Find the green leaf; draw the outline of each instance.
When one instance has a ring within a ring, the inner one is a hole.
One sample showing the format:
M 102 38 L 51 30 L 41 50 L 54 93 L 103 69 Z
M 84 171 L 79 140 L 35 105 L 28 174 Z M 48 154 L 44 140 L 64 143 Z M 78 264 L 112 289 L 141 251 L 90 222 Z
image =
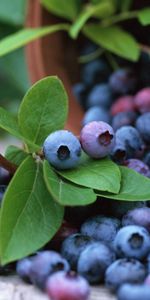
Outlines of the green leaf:
M 51 34 L 60 30 L 68 30 L 68 25 L 64 24 L 57 24 L 59 25 L 54 25 L 41 28 L 33 28 L 23 29 L 19 31 L 16 33 L 10 35 L 10 36 L 3 38 L 0 42 L 0 56 L 6 55 L 7 54 L 19 48 L 24 46 L 30 42 L 42 37 L 47 36 L 45 35 Z
M 0 226 L 0 255 L 2 264 L 5 264 L 9 262 L 14 261 L 30 254 L 36 251 L 47 243 L 54 235 L 60 227 L 63 217 L 63 207 L 59 206 L 56 202 L 54 202 L 47 189 L 44 181 L 41 163 L 37 163 L 29 156 L 20 166 L 17 170 L 5 194 L 1 211 Z
M 118 9 L 122 12 L 125 12 L 130 10 L 133 0 L 127 0 L 119 1 L 121 0 L 116 0 L 118 5 Z
M 95 16 L 102 17 L 110 15 L 113 10 L 113 7 L 110 2 L 106 0 L 105 2 L 101 2 L 96 5 L 89 5 L 85 6 L 83 11 L 81 12 L 76 20 L 72 26 L 71 25 L 70 31 L 70 35 L 72 38 L 76 38 L 78 35 L 83 26 L 87 21 L 87 20 L 93 16 Z
M 26 0 L 1 0 L 0 3 L 0 19 L 2 22 L 14 25 L 23 25 L 23 24 L 25 20 L 25 16 Z
M 106 49 L 120 56 L 130 60 L 133 61 L 137 61 L 139 57 L 140 53 L 140 50 L 138 44 L 132 35 L 121 29 L 119 26 L 103 27 L 99 24 L 95 24 L 91 25 L 86 25 L 83 30 L 84 34 L 90 39 L 94 42 Z
M 146 8 L 145 8 L 140 11 L 139 10 L 138 17 L 138 18 L 141 24 L 145 26 L 150 24 L 150 7 Z
M 24 150 L 18 148 L 18 147 L 11 145 L 9 146 L 8 146 L 5 153 L 5 157 L 11 162 L 17 165 L 18 167 L 28 155 Z
M 41 2 L 50 12 L 55 14 L 61 17 L 66 18 L 70 20 L 72 20 L 76 17 L 79 12 L 80 8 L 80 0 L 68 0 L 70 1 L 62 0 L 41 0 Z
M 118 200 L 135 201 L 143 201 L 150 200 L 150 179 L 149 179 L 130 169 L 126 167 L 120 167 L 121 175 L 122 176 L 121 187 L 119 192 L 120 193 L 116 195 L 108 193 L 97 193 L 100 195 L 104 197 Z
M 63 205 L 75 206 L 80 205 L 86 205 L 95 202 L 97 197 L 93 190 L 89 188 L 86 188 L 75 185 L 63 180 L 61 177 L 58 177 L 51 167 L 47 161 L 44 161 L 43 168 L 45 182 L 48 189 L 53 198 L 60 204 Z
M 121 177 L 119 169 L 119 167 L 114 163 L 110 160 L 106 158 L 107 159 L 96 160 L 88 159 L 77 168 L 75 169 L 63 171 L 59 171 L 58 173 L 63 177 L 72 182 L 79 185 L 102 191 L 108 191 L 114 193 L 118 193 L 120 188 L 120 183 Z
M 66 120 L 68 111 L 67 100 L 67 95 L 61 81 L 56 77 L 50 76 L 52 77 L 47 77 L 39 81 L 31 87 L 25 96 L 20 106 L 18 117 L 18 120 L 21 133 L 29 140 L 33 143 L 38 145 L 42 145 L 46 137 L 52 132 L 59 129 L 63 128 Z

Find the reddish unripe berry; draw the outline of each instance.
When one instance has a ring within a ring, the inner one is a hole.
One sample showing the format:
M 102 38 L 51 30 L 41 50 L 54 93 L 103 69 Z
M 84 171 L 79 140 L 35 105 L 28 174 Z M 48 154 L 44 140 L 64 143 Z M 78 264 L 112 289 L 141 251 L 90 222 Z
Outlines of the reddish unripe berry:
M 150 112 L 150 88 L 145 88 L 143 89 L 137 93 L 134 99 L 135 104 L 135 108 L 141 113 Z
M 132 111 L 133 111 L 135 110 L 134 105 L 134 100 L 133 96 L 130 96 L 126 95 L 128 96 L 123 96 L 118 98 L 114 103 L 111 108 L 111 114 L 114 115 L 115 115 L 121 112 Z

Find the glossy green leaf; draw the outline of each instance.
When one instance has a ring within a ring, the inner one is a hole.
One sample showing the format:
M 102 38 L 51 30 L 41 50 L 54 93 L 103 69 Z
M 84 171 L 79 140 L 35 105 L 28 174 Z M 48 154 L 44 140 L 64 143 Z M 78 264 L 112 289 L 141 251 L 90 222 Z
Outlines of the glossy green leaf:
M 0 21 L 2 21 L 2 22 L 14 25 L 23 25 L 24 21 L 25 21 L 26 9 L 26 0 L 1 0 L 0 3 Z
M 11 162 L 17 165 L 18 167 L 28 155 L 25 151 L 15 146 L 11 145 L 9 146 L 8 146 L 5 153 L 5 157 Z
M 89 5 L 85 6 L 82 12 L 81 12 L 76 20 L 72 26 L 71 25 L 70 31 L 70 35 L 72 38 L 76 38 L 78 35 L 80 31 L 84 25 L 88 20 L 90 18 L 93 16 L 103 17 L 107 15 L 108 16 L 113 11 L 113 7 L 110 1 L 105 0 L 107 1 L 102 1 L 96 5 Z
M 113 53 L 130 60 L 133 61 L 137 61 L 139 57 L 140 53 L 140 50 L 138 44 L 132 35 L 131 35 L 127 32 L 121 29 L 119 26 L 103 27 L 99 24 L 95 24 L 91 25 L 86 25 L 84 28 L 84 34 L 90 39 L 97 44 L 110 51 Z
M 5 194 L 1 211 L 0 226 L 0 250 L 1 262 L 4 264 L 16 260 L 33 253 L 47 243 L 54 235 L 60 227 L 63 217 L 63 207 L 54 202 L 46 187 L 43 177 L 42 167 L 40 163 L 37 163 L 29 156 L 20 166 L 16 172 Z
M 139 10 L 138 17 L 138 18 L 141 24 L 145 26 L 150 24 L 150 7 L 146 8 L 145 8 L 140 11 Z
M 35 40 L 38 38 L 40 38 L 53 33 L 60 30 L 68 30 L 68 25 L 64 24 L 57 24 L 59 25 L 54 25 L 41 28 L 31 28 L 23 29 L 19 31 L 16 33 L 12 34 L 7 37 L 3 38 L 0 42 L 0 56 L 6 55 L 7 54 L 19 48 L 24 46 L 30 42 Z
M 64 0 L 41 0 L 41 2 L 46 8 L 47 9 L 52 13 L 61 17 L 66 18 L 70 20 L 72 20 L 76 17 L 79 12 L 80 8 L 80 5 L 81 1 L 79 0 L 66 0 L 68 1 Z
M 64 205 L 75 206 L 80 205 L 80 206 L 89 204 L 95 202 L 97 197 L 93 190 L 89 188 L 86 188 L 75 185 L 66 181 L 57 175 L 47 161 L 44 161 L 43 168 L 44 166 L 43 172 L 44 170 L 44 177 L 46 185 L 49 191 L 52 196 L 59 204 Z
M 150 179 L 149 179 L 130 169 L 125 167 L 120 167 L 121 174 L 122 178 L 121 183 L 121 187 L 119 193 L 116 195 L 108 193 L 97 193 L 100 195 L 104 197 L 118 200 L 135 201 L 141 201 L 150 200 Z
M 18 117 L 19 126 L 22 134 L 24 136 L 33 143 L 38 145 L 42 145 L 46 137 L 52 132 L 59 129 L 63 128 L 66 121 L 68 110 L 67 99 L 67 95 L 63 86 L 62 82 L 56 77 L 50 76 L 52 77 L 47 77 L 39 81 L 31 87 L 25 96 L 20 106 Z
M 79 167 L 76 168 L 71 170 L 61 171 L 58 172 L 61 176 L 74 183 L 80 185 L 94 189 L 102 191 L 108 191 L 114 193 L 118 193 L 120 188 L 120 183 L 121 177 L 119 169 L 119 167 L 114 163 L 110 160 L 106 158 L 107 159 L 96 160 L 88 159 L 83 163 L 81 163 Z

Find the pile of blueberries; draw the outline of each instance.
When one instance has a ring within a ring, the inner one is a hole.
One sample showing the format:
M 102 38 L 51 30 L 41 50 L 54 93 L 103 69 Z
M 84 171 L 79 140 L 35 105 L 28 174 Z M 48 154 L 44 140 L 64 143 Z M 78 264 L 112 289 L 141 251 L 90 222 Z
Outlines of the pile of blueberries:
M 112 293 L 116 293 L 118 300 L 150 300 L 150 202 L 120 201 L 100 198 L 94 203 L 86 206 L 66 207 L 64 221 L 60 229 L 54 237 L 47 245 L 32 256 L 24 258 L 16 263 L 17 274 L 24 280 L 35 285 L 43 291 L 46 291 L 51 300 L 87 300 L 90 293 L 90 285 L 97 285 L 104 284 Z M 82 151 L 94 159 L 98 159 L 109 156 L 116 162 L 131 168 L 145 176 L 150 178 L 150 76 L 148 68 L 150 62 L 148 57 L 142 56 L 142 62 L 139 75 L 130 67 L 123 67 L 111 73 L 107 63 L 100 58 L 84 64 L 81 70 L 81 82 L 74 85 L 73 90 L 78 100 L 85 111 L 80 138 L 75 137 L 72 133 L 66 130 L 56 131 L 47 137 L 43 145 L 43 152 L 46 159 L 57 169 L 67 169 L 76 167 L 80 160 Z M 1 201 L 10 178 L 8 172 L 0 167 L 0 199 Z M 0 270 L 2 274 L 4 270 Z

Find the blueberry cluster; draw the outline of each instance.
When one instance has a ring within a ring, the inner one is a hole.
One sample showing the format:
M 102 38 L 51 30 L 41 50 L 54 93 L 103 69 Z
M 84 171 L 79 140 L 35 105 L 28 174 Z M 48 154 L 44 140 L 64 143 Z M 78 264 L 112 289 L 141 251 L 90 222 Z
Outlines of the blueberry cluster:
M 115 218 L 108 208 L 100 208 L 97 203 L 103 201 L 98 199 L 96 204 L 89 205 L 88 209 L 91 216 L 86 219 L 84 213 L 84 221 L 79 225 L 77 217 L 74 221 L 71 215 L 75 214 L 76 208 L 72 208 L 69 214 L 69 217 L 65 216 L 69 220 L 64 222 L 60 230 L 49 244 L 43 249 L 34 255 L 18 261 L 16 269 L 18 274 L 22 279 L 35 285 L 39 288 L 47 293 L 52 300 L 87 300 L 90 292 L 89 284 L 96 285 L 104 284 L 109 289 L 111 293 L 116 293 L 119 300 L 141 300 L 141 298 L 150 300 L 150 208 L 144 203 L 139 207 L 131 208 L 132 204 L 127 205 L 121 202 L 120 204 L 126 213 L 121 217 L 119 213 Z M 95 206 L 100 213 L 95 216 Z M 83 212 L 83 208 L 78 207 L 78 213 Z

